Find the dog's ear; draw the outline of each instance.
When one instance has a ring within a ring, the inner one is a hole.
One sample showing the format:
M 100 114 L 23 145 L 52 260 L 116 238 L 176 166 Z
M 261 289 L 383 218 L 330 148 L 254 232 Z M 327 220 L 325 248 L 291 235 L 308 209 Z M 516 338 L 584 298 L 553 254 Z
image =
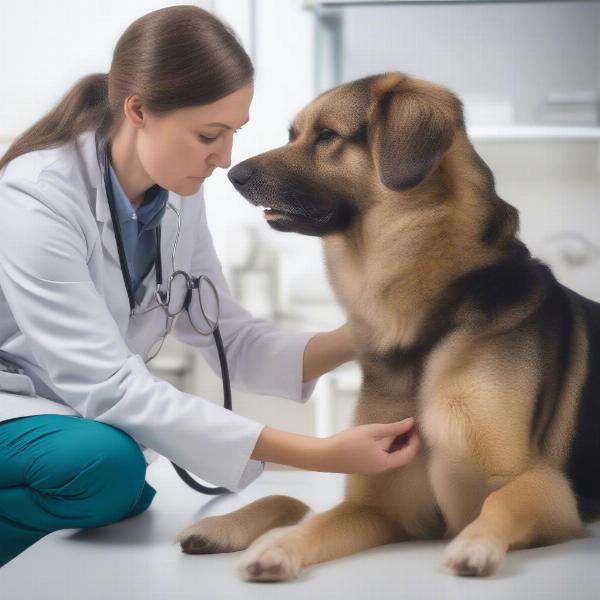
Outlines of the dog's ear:
M 373 110 L 369 123 L 369 143 L 381 180 L 386 187 L 399 191 L 414 187 L 425 179 L 451 144 L 454 130 L 448 111 L 437 105 L 440 101 L 418 90 L 393 89 L 382 93 Z

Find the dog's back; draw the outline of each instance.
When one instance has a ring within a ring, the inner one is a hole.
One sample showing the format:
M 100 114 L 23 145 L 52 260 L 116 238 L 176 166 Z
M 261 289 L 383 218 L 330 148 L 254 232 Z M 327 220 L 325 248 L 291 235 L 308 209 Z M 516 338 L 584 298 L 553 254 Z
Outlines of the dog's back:
M 581 310 L 584 317 L 588 340 L 588 362 L 586 378 L 581 392 L 579 410 L 572 447 L 567 466 L 567 473 L 577 497 L 579 510 L 583 520 L 589 520 L 600 517 L 600 475 L 598 471 L 598 461 L 600 457 L 600 303 L 588 299 L 565 287 L 561 286 L 573 307 Z

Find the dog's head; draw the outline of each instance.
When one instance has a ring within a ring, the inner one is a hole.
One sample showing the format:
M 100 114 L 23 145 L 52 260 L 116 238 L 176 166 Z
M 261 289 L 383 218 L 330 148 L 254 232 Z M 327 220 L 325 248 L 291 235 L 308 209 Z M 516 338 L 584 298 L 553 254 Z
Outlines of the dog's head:
M 376 202 L 394 202 L 423 185 L 439 166 L 441 158 L 451 145 L 457 130 L 465 132 L 461 101 L 446 88 L 399 73 L 390 73 L 365 78 L 339 86 L 322 94 L 298 114 L 290 127 L 288 144 L 243 161 L 229 171 L 229 179 L 240 193 L 252 204 L 266 207 L 265 216 L 272 229 L 317 236 L 343 231 L 348 228 Z

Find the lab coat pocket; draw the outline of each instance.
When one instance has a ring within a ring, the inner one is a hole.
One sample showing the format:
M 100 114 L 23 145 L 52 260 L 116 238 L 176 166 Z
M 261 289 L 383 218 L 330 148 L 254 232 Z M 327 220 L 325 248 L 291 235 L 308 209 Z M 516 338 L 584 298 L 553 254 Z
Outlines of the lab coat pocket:
M 16 373 L 11 373 L 0 371 L 0 392 L 5 392 L 29 395 L 30 396 L 35 396 L 36 394 L 32 381 L 27 375 Z

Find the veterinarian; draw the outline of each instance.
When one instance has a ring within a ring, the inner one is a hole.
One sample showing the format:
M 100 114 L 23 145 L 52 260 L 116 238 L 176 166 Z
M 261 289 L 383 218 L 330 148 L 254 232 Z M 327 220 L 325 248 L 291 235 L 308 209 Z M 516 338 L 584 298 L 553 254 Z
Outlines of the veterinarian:
M 219 325 L 227 354 L 231 381 L 238 389 L 306 402 L 320 375 L 355 357 L 347 324 L 332 331 L 303 333 L 280 330 L 265 320 L 255 318 L 232 299 L 208 229 L 202 183 L 217 167 L 229 168 L 234 133 L 247 121 L 253 90 L 253 66 L 231 30 L 205 10 L 192 6 L 173 6 L 144 15 L 129 26 L 116 45 L 109 74 L 92 74 L 78 81 L 53 110 L 15 140 L 0 161 L 0 566 L 44 536 L 59 529 L 97 527 L 146 511 L 156 492 L 145 480 L 146 465 L 161 454 L 205 480 L 239 492 L 261 474 L 266 460 L 310 470 L 351 473 L 375 473 L 404 465 L 414 457 L 419 441 L 412 420 L 354 427 L 324 439 L 277 430 L 230 411 L 209 400 L 183 392 L 152 375 L 145 364 L 155 356 L 168 332 L 197 349 L 219 375 L 218 355 L 212 337 L 197 331 L 205 323 L 197 297 L 174 319 L 168 319 L 154 292 L 161 276 L 163 290 L 171 273 L 179 269 L 196 277 L 205 273 L 215 285 L 219 301 Z M 216 301 L 207 284 L 201 292 L 206 314 L 216 314 Z M 409 442 L 398 451 L 389 451 L 395 437 L 409 431 Z

